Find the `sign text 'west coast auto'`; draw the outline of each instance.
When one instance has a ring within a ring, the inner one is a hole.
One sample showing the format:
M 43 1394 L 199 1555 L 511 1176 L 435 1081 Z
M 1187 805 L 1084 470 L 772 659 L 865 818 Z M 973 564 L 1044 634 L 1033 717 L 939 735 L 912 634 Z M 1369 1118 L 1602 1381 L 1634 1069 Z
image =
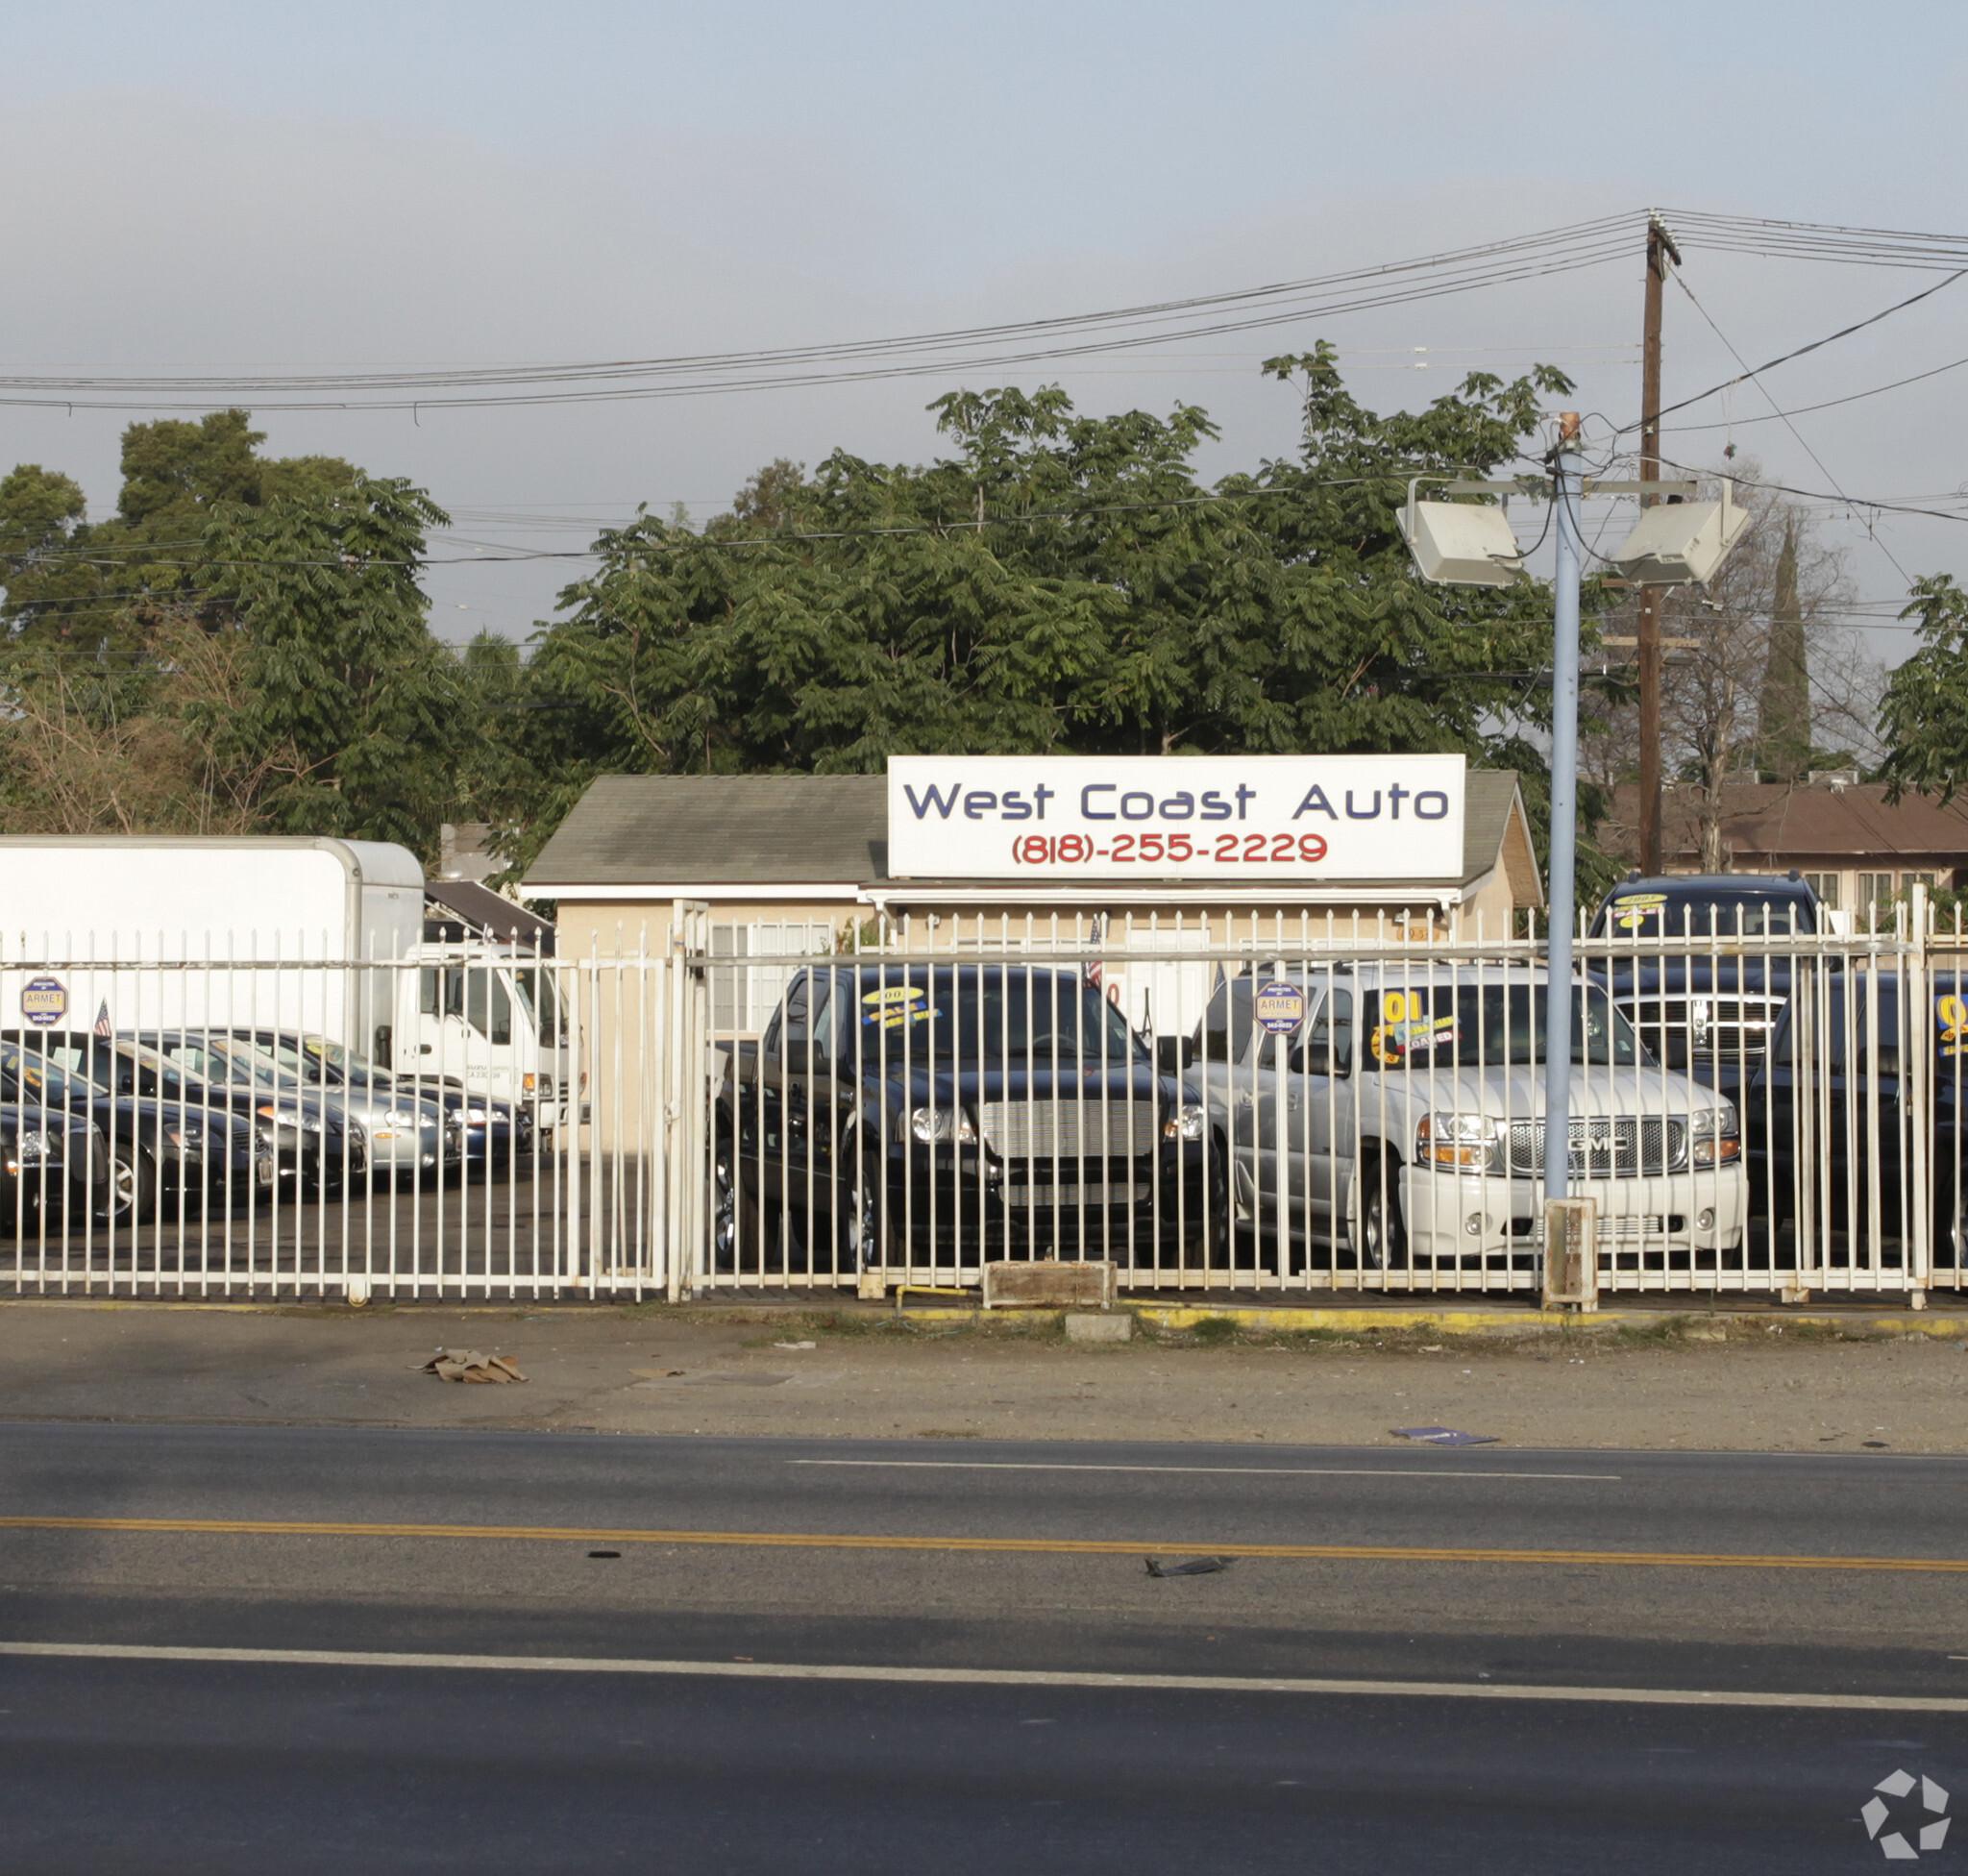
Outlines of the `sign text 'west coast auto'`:
M 1461 875 L 1465 761 L 1461 755 L 1206 757 L 892 756 L 888 769 L 889 873 L 898 878 L 1112 878 L 1439 879 Z

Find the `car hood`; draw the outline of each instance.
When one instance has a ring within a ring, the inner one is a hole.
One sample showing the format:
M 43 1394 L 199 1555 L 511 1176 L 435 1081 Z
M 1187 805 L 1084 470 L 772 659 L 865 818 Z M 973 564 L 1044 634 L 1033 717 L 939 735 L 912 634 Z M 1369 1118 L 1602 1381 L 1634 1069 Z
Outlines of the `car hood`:
M 1615 997 L 1650 994 L 1771 992 L 1787 994 L 1794 980 L 1796 960 L 1789 956 L 1730 951 L 1721 948 L 1715 952 L 1590 960 L 1589 974 L 1609 986 Z
M 1370 1074 L 1360 1076 L 1360 1107 L 1364 1123 L 1383 1107 L 1405 1112 L 1417 1121 L 1422 1113 L 1470 1112 L 1510 1119 L 1534 1119 L 1545 1113 L 1545 1071 L 1540 1067 Z M 1714 1092 L 1683 1074 L 1657 1068 L 1616 1069 L 1581 1067 L 1571 1071 L 1567 1107 L 1571 1116 L 1656 1115 L 1678 1116 L 1717 1104 Z
M 1050 1099 L 1172 1104 L 1182 1097 L 1177 1083 L 1157 1074 L 1152 1065 L 1141 1064 L 1129 1068 L 1082 1072 L 1062 1067 L 1059 1071 L 1017 1065 L 988 1065 L 960 1067 L 939 1072 L 916 1071 L 905 1074 L 895 1066 L 887 1075 L 869 1074 L 870 1088 L 887 1088 L 893 1099 L 905 1096 L 911 1105 L 967 1105 L 1004 1100 Z

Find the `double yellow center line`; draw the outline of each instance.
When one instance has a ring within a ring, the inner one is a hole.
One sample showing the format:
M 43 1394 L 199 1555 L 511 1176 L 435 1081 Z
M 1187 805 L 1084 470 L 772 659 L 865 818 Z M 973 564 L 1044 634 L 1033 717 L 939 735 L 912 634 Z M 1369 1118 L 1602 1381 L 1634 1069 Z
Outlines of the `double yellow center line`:
M 1376 1544 L 1299 1544 L 1043 1538 L 585 1528 L 545 1526 L 279 1520 L 0 1516 L 0 1530 L 179 1535 L 548 1542 L 600 1545 L 646 1545 L 1002 1553 L 1075 1556 L 1206 1554 L 1229 1558 L 1356 1562 L 1968 1573 L 1968 1558 L 1932 1558 L 1412 1546 Z

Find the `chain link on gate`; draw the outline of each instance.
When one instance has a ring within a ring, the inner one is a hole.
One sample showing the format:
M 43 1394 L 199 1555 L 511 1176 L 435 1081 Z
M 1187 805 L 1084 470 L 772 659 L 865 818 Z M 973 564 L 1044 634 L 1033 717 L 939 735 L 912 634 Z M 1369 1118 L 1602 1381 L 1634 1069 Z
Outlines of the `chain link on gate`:
M 0 1286 L 18 1294 L 444 1298 L 686 1296 L 706 1291 L 975 1289 L 988 1266 L 1049 1258 L 1112 1266 L 1119 1292 L 1536 1293 L 1543 1280 L 1542 947 L 1535 937 L 1300 913 L 882 919 L 846 934 L 800 921 L 720 925 L 707 905 L 682 905 L 673 920 L 572 959 L 489 946 L 430 946 L 395 959 L 216 958 L 165 949 L 140 959 L 79 958 L 46 942 L 0 948 Z M 1968 935 L 1936 928 L 1921 891 L 1882 930 L 1801 936 L 1744 917 L 1670 931 L 1615 928 L 1579 940 L 1571 1057 L 1570 1196 L 1592 1200 L 1599 1293 L 1910 1293 L 1963 1284 L 1962 1072 L 1968 1053 Z

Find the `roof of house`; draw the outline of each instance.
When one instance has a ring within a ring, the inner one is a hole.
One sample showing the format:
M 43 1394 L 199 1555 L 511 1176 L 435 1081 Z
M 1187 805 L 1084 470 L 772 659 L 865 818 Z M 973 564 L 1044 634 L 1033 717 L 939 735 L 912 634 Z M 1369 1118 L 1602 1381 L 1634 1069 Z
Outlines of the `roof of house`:
M 882 775 L 776 777 L 598 777 L 546 845 L 527 875 L 527 892 L 546 898 L 583 886 L 735 886 L 754 884 L 882 886 L 896 883 L 887 869 L 887 780 Z M 1458 878 L 1416 884 L 1467 885 L 1504 864 L 1519 902 L 1538 902 L 1541 893 L 1522 817 L 1515 772 L 1471 770 L 1466 777 L 1463 868 Z M 910 878 L 911 891 L 947 885 L 974 888 L 979 882 Z M 1348 880 L 1320 880 L 1322 887 L 1345 887 Z
M 1828 867 L 1863 863 L 1874 858 L 1947 858 L 1968 863 L 1968 799 L 1943 804 L 1937 797 L 1908 794 L 1889 805 L 1883 783 L 1833 787 L 1821 784 L 1741 783 L 1724 786 L 1720 833 L 1725 856 L 1781 858 L 1785 866 L 1822 859 Z M 1674 788 L 1663 797 L 1663 852 L 1676 859 L 1700 856 L 1701 802 L 1692 788 Z M 1615 792 L 1614 812 L 1605 831 L 1606 845 L 1623 856 L 1635 848 L 1633 833 L 1637 818 L 1637 789 L 1623 787 Z

